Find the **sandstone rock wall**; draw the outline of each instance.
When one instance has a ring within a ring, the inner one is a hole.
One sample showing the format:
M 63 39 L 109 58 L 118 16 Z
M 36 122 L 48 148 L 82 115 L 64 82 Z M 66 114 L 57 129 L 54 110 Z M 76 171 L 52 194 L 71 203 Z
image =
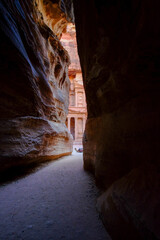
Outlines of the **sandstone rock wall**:
M 104 189 L 105 193 L 98 201 L 98 207 L 107 228 L 114 239 L 160 239 L 160 232 L 158 226 L 160 219 L 160 206 L 159 195 L 160 177 L 159 173 L 160 165 L 160 158 L 159 143 L 160 129 L 159 125 L 160 119 L 160 70 L 159 66 L 160 48 L 160 26 L 159 3 L 157 0 L 138 1 L 106 1 L 100 0 L 80 1 L 74 0 L 75 16 L 79 53 L 83 74 L 88 110 L 88 117 L 84 139 L 84 165 L 85 169 L 93 171 L 96 177 L 97 183 Z
M 71 60 L 71 65 L 70 63 L 69 70 L 72 72 L 76 72 L 81 71 L 81 68 L 78 54 L 77 50 L 77 46 L 76 35 L 75 25 L 71 23 L 70 22 L 67 26 L 66 32 L 62 34 L 61 41 L 61 42 L 63 46 L 68 52 L 70 56 Z
M 0 47 L 1 59 L 0 68 L 1 66 L 0 97 L 0 161 L 1 165 L 0 169 L 4 169 L 8 167 L 16 164 L 23 159 L 24 163 L 37 160 L 41 158 L 45 160 L 67 154 L 71 153 L 72 149 L 72 138 L 66 127 L 65 122 L 68 111 L 70 82 L 68 76 L 68 67 L 70 63 L 70 59 L 68 54 L 61 44 L 58 38 L 66 28 L 67 22 L 64 14 L 57 3 L 46 1 L 24 1 L 18 0 L 14 1 L 8 0 L 2 0 L 0 3 L 0 22 L 1 42 Z

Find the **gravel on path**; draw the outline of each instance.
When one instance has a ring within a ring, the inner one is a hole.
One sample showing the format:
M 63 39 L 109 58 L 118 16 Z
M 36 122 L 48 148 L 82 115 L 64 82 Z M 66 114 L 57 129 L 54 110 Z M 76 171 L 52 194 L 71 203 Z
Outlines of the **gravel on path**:
M 83 162 L 82 158 L 83 154 L 80 153 L 65 157 L 50 163 L 46 166 L 37 170 L 36 172 L 16 181 L 0 187 L 0 240 L 111 240 L 103 225 L 96 210 L 96 202 L 98 191 L 94 183 L 94 178 L 83 170 Z

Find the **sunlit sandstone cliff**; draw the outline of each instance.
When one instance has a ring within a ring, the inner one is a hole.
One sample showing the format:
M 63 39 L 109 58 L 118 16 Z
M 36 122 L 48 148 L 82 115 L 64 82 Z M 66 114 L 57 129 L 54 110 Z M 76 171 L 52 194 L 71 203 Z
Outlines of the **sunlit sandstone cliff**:
M 71 63 L 69 67 L 70 72 L 74 72 L 81 71 L 81 67 L 80 65 L 79 58 L 77 50 L 77 46 L 76 35 L 75 25 L 71 23 L 70 22 L 67 26 L 66 31 L 62 34 L 61 41 L 61 42 L 63 46 L 68 52 L 70 56 L 71 60 Z
M 69 154 L 72 150 L 72 138 L 65 125 L 66 117 L 68 112 L 69 96 L 69 88 L 70 84 L 68 76 L 68 67 L 70 63 L 70 59 L 68 54 L 59 41 L 59 37 L 65 29 L 67 22 L 65 14 L 61 9 L 58 3 L 53 3 L 46 1 L 20 1 L 2 0 L 0 3 L 0 20 L 1 44 L 0 48 L 1 56 L 0 107 L 0 157 L 1 169 L 17 164 L 23 159 L 23 163 L 35 160 L 41 158 L 45 159 L 54 158 L 65 154 Z

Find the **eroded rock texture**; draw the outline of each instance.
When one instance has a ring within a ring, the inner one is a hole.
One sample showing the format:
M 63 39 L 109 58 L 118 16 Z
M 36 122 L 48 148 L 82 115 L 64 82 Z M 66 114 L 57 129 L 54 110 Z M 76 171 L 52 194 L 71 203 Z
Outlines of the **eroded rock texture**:
M 69 69 L 71 72 L 76 71 L 81 71 L 80 63 L 78 54 L 77 50 L 77 46 L 76 35 L 75 25 L 71 23 L 70 22 L 67 26 L 66 32 L 62 34 L 61 41 L 61 42 L 63 46 L 68 52 L 71 59 L 71 63 L 69 67 Z
M 115 1 L 92 0 L 88 1 L 83 0 L 81 1 L 74 0 L 75 16 L 79 51 L 83 74 L 88 110 L 88 117 L 84 139 L 84 168 L 94 172 L 98 183 L 106 192 L 100 199 L 98 203 L 98 207 L 107 228 L 114 239 L 160 239 L 160 230 L 158 226 L 160 222 L 160 174 L 159 176 L 160 162 L 159 139 L 160 133 L 159 129 L 160 115 L 160 96 L 159 92 L 160 88 L 160 68 L 159 64 L 160 50 L 160 28 L 159 1 L 143 1 L 139 0 Z
M 1 58 L 0 105 L 0 156 L 1 170 L 13 164 L 17 164 L 20 159 L 25 158 L 24 163 L 28 161 L 34 161 L 39 158 L 48 159 L 68 154 L 72 151 L 72 138 L 66 127 L 65 122 L 68 111 L 69 98 L 68 100 L 70 82 L 68 76 L 68 67 L 70 63 L 70 59 L 68 54 L 61 44 L 58 38 L 66 28 L 67 22 L 65 15 L 57 1 L 24 1 L 18 0 L 14 1 L 8 0 L 0 1 L 0 18 L 1 44 L 0 48 Z

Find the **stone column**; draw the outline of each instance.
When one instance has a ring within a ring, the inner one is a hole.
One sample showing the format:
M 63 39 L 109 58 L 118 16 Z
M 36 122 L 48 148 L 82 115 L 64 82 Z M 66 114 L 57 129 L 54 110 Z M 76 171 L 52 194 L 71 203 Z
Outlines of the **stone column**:
M 78 134 L 77 129 L 78 128 L 77 123 L 78 125 L 77 117 L 75 117 L 75 141 L 77 141 Z
M 85 117 L 83 117 L 83 133 L 85 129 Z
M 70 132 L 70 117 L 68 117 L 68 129 Z
M 78 107 L 78 98 L 77 89 L 75 92 L 75 106 Z
M 85 92 L 83 90 L 83 106 L 84 108 L 86 103 L 85 102 Z

